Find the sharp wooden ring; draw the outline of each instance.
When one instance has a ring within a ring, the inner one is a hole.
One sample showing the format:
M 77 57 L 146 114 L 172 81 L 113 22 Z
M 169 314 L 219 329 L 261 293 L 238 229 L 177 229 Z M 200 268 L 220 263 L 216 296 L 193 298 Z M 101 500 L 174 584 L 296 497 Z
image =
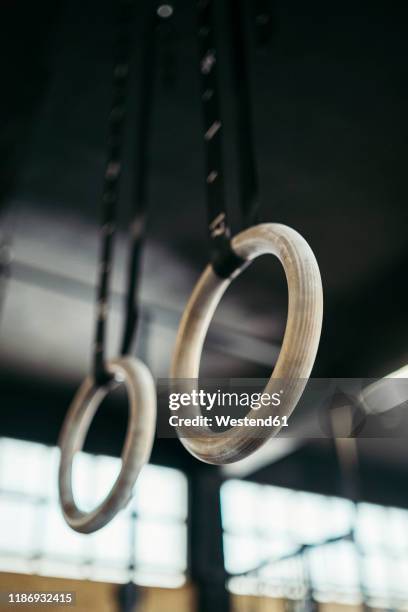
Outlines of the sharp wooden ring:
M 89 512 L 82 511 L 76 505 L 72 488 L 72 466 L 75 453 L 82 449 L 89 427 L 99 405 L 112 387 L 98 387 L 92 376 L 88 376 L 79 388 L 67 413 L 60 436 L 59 443 L 61 454 L 59 473 L 59 494 L 65 520 L 74 530 L 84 533 L 90 533 L 99 529 L 108 523 L 130 500 L 135 482 L 141 469 L 149 460 L 154 437 L 156 420 L 156 397 L 154 381 L 148 368 L 141 362 L 133 358 L 124 357 L 107 362 L 107 370 L 115 376 L 117 380 L 123 379 L 127 390 L 129 407 L 129 418 L 126 436 L 122 453 L 122 465 L 120 473 L 107 496 L 96 508 Z
M 284 225 L 267 223 L 249 228 L 233 238 L 232 247 L 236 254 L 248 262 L 264 254 L 273 254 L 282 262 L 288 285 L 288 312 L 286 329 L 280 353 L 272 374 L 264 390 L 271 394 L 279 390 L 283 382 L 285 389 L 277 414 L 289 416 L 297 405 L 311 372 L 315 359 L 320 338 L 323 312 L 323 295 L 320 273 L 314 254 L 305 239 L 294 230 Z M 182 318 L 178 331 L 170 375 L 175 381 L 185 379 L 198 379 L 202 349 L 209 326 L 217 306 L 232 280 L 219 278 L 209 264 L 204 271 L 193 291 Z M 224 432 L 214 432 L 205 427 L 194 428 L 194 432 L 178 429 L 178 434 L 182 443 L 192 455 L 207 463 L 222 464 L 234 462 L 250 454 L 265 442 L 267 438 L 277 433 L 281 427 L 259 428 L 234 427 Z M 270 415 L 270 407 L 266 407 L 250 412 L 249 417 L 264 417 Z

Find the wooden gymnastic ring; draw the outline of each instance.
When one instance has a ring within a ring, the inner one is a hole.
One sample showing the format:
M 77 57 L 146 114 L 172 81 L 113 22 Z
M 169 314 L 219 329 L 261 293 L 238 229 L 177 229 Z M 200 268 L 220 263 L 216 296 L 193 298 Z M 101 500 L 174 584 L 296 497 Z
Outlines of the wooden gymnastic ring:
M 274 369 L 264 391 L 271 394 L 278 391 L 284 380 L 285 390 L 276 414 L 289 417 L 299 401 L 314 364 L 320 338 L 323 312 L 323 294 L 320 273 L 314 254 L 305 239 L 293 229 L 279 224 L 266 223 L 249 228 L 233 238 L 232 247 L 236 254 L 248 262 L 264 254 L 273 254 L 282 262 L 288 285 L 288 313 L 286 329 L 280 353 Z M 210 264 L 204 271 L 194 289 L 181 320 L 177 336 L 171 371 L 173 386 L 185 379 L 198 379 L 202 349 L 207 332 L 217 306 L 232 280 L 217 277 Z M 232 463 L 249 455 L 280 430 L 280 426 L 265 429 L 260 426 L 256 428 L 233 427 L 225 432 L 215 432 L 205 427 L 196 427 L 192 430 L 177 429 L 180 440 L 190 453 L 206 463 L 219 464 Z M 248 417 L 270 417 L 270 407 L 261 407 L 258 411 L 250 410 Z M 199 408 L 192 408 L 188 416 L 200 414 Z
M 87 377 L 78 390 L 67 413 L 61 432 L 59 442 L 61 453 L 59 472 L 59 494 L 64 517 L 69 526 L 78 532 L 91 533 L 105 526 L 130 500 L 135 482 L 141 469 L 149 460 L 154 438 L 156 419 L 156 395 L 154 381 L 149 369 L 140 361 L 129 357 L 123 357 L 107 362 L 107 370 L 115 376 L 117 381 L 121 378 L 124 382 L 128 393 L 129 419 L 122 454 L 122 465 L 120 473 L 107 496 L 96 508 L 89 512 L 84 512 L 77 507 L 72 490 L 72 466 L 75 453 L 82 449 L 89 427 L 98 407 L 113 385 L 98 387 L 91 375 Z

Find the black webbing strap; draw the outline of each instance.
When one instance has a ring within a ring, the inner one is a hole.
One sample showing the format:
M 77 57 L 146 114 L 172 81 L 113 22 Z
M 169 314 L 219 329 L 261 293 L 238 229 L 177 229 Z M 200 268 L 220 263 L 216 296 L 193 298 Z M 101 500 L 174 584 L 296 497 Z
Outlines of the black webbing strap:
M 149 14 L 142 50 L 141 83 L 141 94 L 136 126 L 137 138 L 135 156 L 136 164 L 134 172 L 135 178 L 133 196 L 134 201 L 133 216 L 130 226 L 130 240 L 128 270 L 128 288 L 126 300 L 126 314 L 121 353 L 126 354 L 130 352 L 135 338 L 139 317 L 138 302 L 137 298 L 140 278 L 139 272 L 142 247 L 145 233 L 147 205 L 147 189 L 149 174 L 149 153 L 148 149 L 151 120 L 154 83 L 156 73 L 157 37 L 158 31 L 162 18 L 167 18 L 172 13 L 163 15 L 160 11 L 155 11 Z
M 133 23 L 133 0 L 121 0 L 118 6 L 118 24 L 113 75 L 113 98 L 108 127 L 108 152 L 102 198 L 102 212 L 100 266 L 97 293 L 97 312 L 94 355 L 94 376 L 98 384 L 105 384 L 112 378 L 105 370 L 106 326 L 108 312 L 109 290 L 114 250 L 114 241 L 119 193 L 119 184 L 122 171 L 122 153 L 124 138 L 124 124 L 131 53 L 131 27 Z M 156 11 L 149 16 L 142 53 L 141 98 L 136 128 L 137 134 L 136 166 L 129 243 L 129 253 L 124 328 L 120 354 L 130 353 L 136 335 L 138 320 L 138 289 L 140 256 L 145 232 L 146 208 L 147 199 L 146 192 L 148 167 L 147 162 L 147 150 L 155 70 L 156 29 L 162 15 Z
M 250 88 L 246 50 L 245 19 L 245 12 L 243 0 L 229 0 L 229 9 L 232 37 L 232 62 L 233 84 L 237 110 L 236 117 L 236 129 L 238 153 L 239 195 L 244 227 L 248 227 L 259 222 L 258 180 L 254 153 L 252 121 L 250 94 Z
M 212 249 L 211 260 L 213 268 L 217 275 L 223 278 L 228 278 L 247 263 L 235 254 L 231 247 L 231 232 L 228 224 L 224 190 L 222 166 L 222 126 L 217 75 L 217 48 L 214 27 L 215 20 L 213 0 L 198 0 L 198 23 L 202 104 L 204 117 L 204 136 L 206 155 L 206 189 L 210 236 Z M 229 13 L 232 35 L 232 62 L 234 95 L 237 106 L 236 125 L 238 151 L 239 197 L 244 228 L 258 222 L 258 184 L 252 136 L 251 109 L 244 23 L 244 11 L 242 0 L 229 0 Z
M 226 211 L 222 165 L 222 126 L 217 79 L 217 53 L 214 28 L 213 0 L 197 0 L 199 52 L 202 102 L 204 123 L 204 136 L 206 164 L 206 194 L 208 217 L 208 223 L 211 247 L 211 262 L 216 275 L 226 279 L 245 263 L 243 259 L 237 256 L 232 249 L 230 243 L 231 232 L 228 224 Z

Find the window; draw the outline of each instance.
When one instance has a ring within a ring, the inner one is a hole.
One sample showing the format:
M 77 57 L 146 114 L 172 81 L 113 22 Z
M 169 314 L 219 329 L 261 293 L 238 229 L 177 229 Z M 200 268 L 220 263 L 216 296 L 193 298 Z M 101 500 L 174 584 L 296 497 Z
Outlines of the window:
M 0 438 L 0 502 L 2 525 L 0 532 L 0 571 L 10 571 L 115 582 L 126 582 L 132 578 L 137 584 L 168 587 L 177 587 L 184 584 L 187 560 L 187 479 L 181 472 L 171 468 L 148 465 L 142 470 L 135 488 L 135 495 L 127 509 L 118 514 L 110 524 L 94 534 L 84 535 L 74 532 L 65 524 L 59 506 L 57 492 L 57 477 L 59 450 L 36 443 Z M 84 510 L 95 506 L 104 496 L 120 469 L 120 459 L 79 453 L 74 462 L 75 494 Z M 129 569 L 133 562 L 135 570 Z
M 223 484 L 221 491 L 222 516 L 224 533 L 224 552 L 226 569 L 232 576 L 229 581 L 230 590 L 239 594 L 253 594 L 279 596 L 301 599 L 311 592 L 316 600 L 357 603 L 363 595 L 368 604 L 386 608 L 406 608 L 408 599 L 408 511 L 365 503 L 361 503 L 356 507 L 348 500 L 230 479 Z

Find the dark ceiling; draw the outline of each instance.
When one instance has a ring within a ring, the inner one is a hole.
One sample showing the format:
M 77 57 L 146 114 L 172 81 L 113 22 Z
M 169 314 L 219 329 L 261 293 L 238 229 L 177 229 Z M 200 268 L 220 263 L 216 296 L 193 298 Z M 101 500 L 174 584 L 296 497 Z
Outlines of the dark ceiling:
M 407 291 L 406 277 L 408 265 L 406 186 L 408 74 L 407 10 L 402 4 L 379 2 L 271 1 L 271 37 L 265 44 L 257 44 L 253 20 L 258 3 L 246 3 L 255 145 L 259 172 L 262 220 L 290 224 L 308 239 L 320 265 L 325 295 L 325 315 L 321 346 L 314 371 L 315 376 L 377 376 L 408 362 Z M 19 0 L 8 0 L 1 5 L 1 52 L 2 76 L 0 152 L 1 239 L 11 246 L 13 260 L 4 289 L 0 350 L 5 432 L 19 434 L 16 415 L 25 401 L 22 385 L 24 381 L 36 406 L 44 406 L 39 429 L 50 442 L 66 406 L 61 406 L 88 369 L 93 326 L 93 297 L 98 249 L 97 234 L 111 88 L 114 1 L 108 0 L 55 0 L 27 5 Z M 149 233 L 144 262 L 142 293 L 144 324 L 138 348 L 157 376 L 166 376 L 179 317 L 197 276 L 208 260 L 205 213 L 202 133 L 194 7 L 192 1 L 174 1 L 173 38 L 160 50 L 151 136 Z M 272 367 L 284 329 L 286 313 L 286 287 L 280 266 L 267 258 L 253 265 L 233 286 L 220 309 L 210 335 L 203 367 L 205 372 L 233 376 L 266 376 Z M 217 2 L 227 195 L 235 229 L 239 230 L 234 100 L 228 54 L 230 35 L 225 4 Z M 123 229 L 126 225 L 134 163 L 135 113 L 140 95 L 140 42 L 144 35 L 149 2 L 137 2 L 134 35 L 134 55 L 127 136 L 128 167 L 122 188 Z M 113 349 L 120 318 L 125 242 L 124 232 L 119 236 L 111 333 Z M 42 437 L 32 423 L 20 435 Z M 170 80 L 164 76 L 170 53 Z

